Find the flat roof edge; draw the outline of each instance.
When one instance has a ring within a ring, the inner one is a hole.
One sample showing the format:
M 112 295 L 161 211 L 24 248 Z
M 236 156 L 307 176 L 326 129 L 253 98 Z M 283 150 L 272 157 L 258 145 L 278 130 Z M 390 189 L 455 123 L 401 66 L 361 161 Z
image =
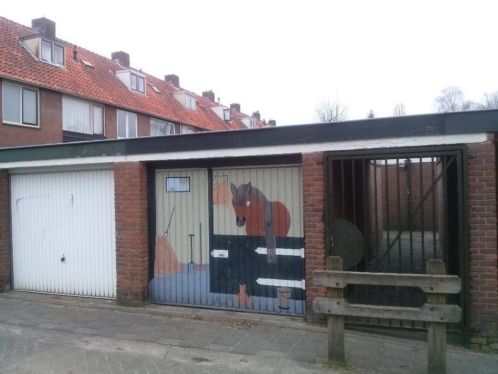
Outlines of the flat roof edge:
M 8 148 L 0 149 L 0 163 L 21 161 L 116 156 L 127 156 L 147 154 L 210 151 L 221 149 L 253 148 L 355 141 L 374 141 L 379 139 L 402 138 L 485 133 L 498 133 L 498 110 L 482 111 L 422 115 L 364 120 L 325 124 L 314 124 L 225 131 L 207 132 L 192 134 L 157 137 L 146 137 L 127 139 L 94 141 Z

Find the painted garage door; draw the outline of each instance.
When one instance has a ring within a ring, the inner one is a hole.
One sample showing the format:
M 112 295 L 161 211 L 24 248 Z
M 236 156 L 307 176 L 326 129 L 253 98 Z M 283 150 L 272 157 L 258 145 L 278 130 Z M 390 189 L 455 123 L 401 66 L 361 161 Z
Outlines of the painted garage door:
M 154 274 L 151 284 L 152 301 L 160 303 L 183 304 L 287 314 L 303 314 L 305 297 L 301 172 L 300 166 L 280 166 L 276 167 L 229 168 L 206 170 L 156 171 L 156 226 Z
M 114 196 L 113 172 L 109 170 L 96 170 L 98 171 L 52 172 L 32 174 L 15 174 L 11 176 L 11 199 L 13 262 L 13 289 L 39 292 L 113 298 L 116 290 Z

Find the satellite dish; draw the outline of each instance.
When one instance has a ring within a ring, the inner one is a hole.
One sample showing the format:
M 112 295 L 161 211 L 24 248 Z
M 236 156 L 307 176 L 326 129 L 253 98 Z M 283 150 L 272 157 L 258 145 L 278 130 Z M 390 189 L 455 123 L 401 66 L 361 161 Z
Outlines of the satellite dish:
M 333 223 L 332 233 L 333 231 L 333 238 L 332 255 L 342 257 L 343 261 L 343 266 L 345 270 L 355 267 L 362 259 L 365 253 L 365 240 L 362 233 L 358 227 L 351 222 L 343 219 L 336 219 Z

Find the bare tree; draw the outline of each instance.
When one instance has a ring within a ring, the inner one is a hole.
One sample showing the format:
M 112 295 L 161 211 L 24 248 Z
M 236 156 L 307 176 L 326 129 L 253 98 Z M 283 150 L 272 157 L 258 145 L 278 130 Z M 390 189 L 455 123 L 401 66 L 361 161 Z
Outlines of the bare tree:
M 498 109 L 498 90 L 494 92 L 488 93 L 484 93 L 482 102 L 481 104 L 481 108 L 485 110 L 490 109 Z
M 452 112 L 461 111 L 464 103 L 464 96 L 463 91 L 458 87 L 454 86 L 450 86 L 443 89 L 440 94 L 435 100 L 435 104 L 438 112 Z
M 397 103 L 394 107 L 393 112 L 393 116 L 397 117 L 406 115 L 406 111 L 405 107 L 403 103 Z
M 320 121 L 320 122 L 327 123 L 338 122 L 346 120 L 348 116 L 348 109 L 336 96 L 335 100 L 325 99 L 316 107 L 316 113 Z
M 469 100 L 464 100 L 461 105 L 460 110 L 461 111 L 483 110 L 483 105 L 479 103 Z

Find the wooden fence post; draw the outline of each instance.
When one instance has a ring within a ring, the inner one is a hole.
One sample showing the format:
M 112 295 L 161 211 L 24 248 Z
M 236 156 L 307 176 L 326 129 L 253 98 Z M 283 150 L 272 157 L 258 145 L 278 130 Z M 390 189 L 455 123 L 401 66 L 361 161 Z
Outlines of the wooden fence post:
M 428 322 L 428 374 L 442 374 L 446 373 L 446 324 L 437 322 Z M 432 259 L 427 262 L 427 274 L 438 275 L 442 275 L 446 273 L 445 268 L 445 264 L 440 260 Z M 440 294 L 427 294 L 427 304 L 446 304 L 446 295 Z
M 328 358 L 330 361 L 345 362 L 345 350 L 344 327 L 344 316 L 334 315 L 327 315 L 328 337 Z M 343 261 L 341 257 L 335 256 L 328 256 L 326 263 L 326 270 L 330 270 L 343 271 Z M 344 295 L 343 288 L 327 288 L 327 297 L 330 298 L 337 299 L 338 304 L 344 302 Z
M 346 316 L 412 320 L 427 322 L 428 336 L 428 373 L 433 374 L 446 374 L 446 324 L 460 322 L 462 311 L 458 305 L 446 305 L 446 294 L 457 294 L 461 292 L 461 279 L 454 275 L 445 275 L 445 264 L 439 260 L 428 260 L 427 265 L 427 274 L 368 273 L 343 271 L 343 265 L 341 257 L 327 257 L 326 270 L 318 270 L 313 273 L 313 282 L 315 286 L 327 288 L 327 298 L 320 297 L 313 299 L 313 311 L 322 314 L 327 314 L 328 334 L 328 359 L 332 361 L 345 362 L 344 322 Z M 349 304 L 344 297 L 344 288 L 350 285 L 373 285 L 403 287 L 418 287 L 427 294 L 427 302 L 419 308 L 410 307 L 386 306 L 359 304 Z

